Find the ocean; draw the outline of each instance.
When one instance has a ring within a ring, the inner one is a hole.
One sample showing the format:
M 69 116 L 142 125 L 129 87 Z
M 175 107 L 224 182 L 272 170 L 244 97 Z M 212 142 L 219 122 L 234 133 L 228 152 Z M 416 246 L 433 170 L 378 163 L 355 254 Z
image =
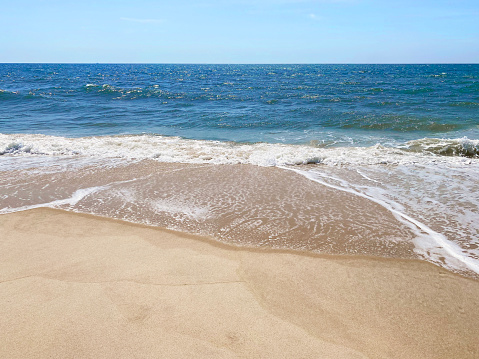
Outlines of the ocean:
M 479 65 L 205 65 L 159 64 L 0 64 L 0 214 L 40 207 L 51 207 L 103 216 L 210 236 L 219 241 L 239 246 L 286 249 L 336 255 L 357 255 L 422 259 L 467 276 L 479 277 Z

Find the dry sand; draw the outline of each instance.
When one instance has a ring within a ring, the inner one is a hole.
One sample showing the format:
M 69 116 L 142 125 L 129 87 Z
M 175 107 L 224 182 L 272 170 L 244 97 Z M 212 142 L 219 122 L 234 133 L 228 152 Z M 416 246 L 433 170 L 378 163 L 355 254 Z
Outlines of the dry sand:
M 198 237 L 95 217 L 48 209 L 37 209 L 0 216 L 0 358 L 374 358 L 479 358 L 479 281 L 461 277 L 428 263 L 418 261 L 348 257 L 316 256 L 282 251 L 237 249 Z

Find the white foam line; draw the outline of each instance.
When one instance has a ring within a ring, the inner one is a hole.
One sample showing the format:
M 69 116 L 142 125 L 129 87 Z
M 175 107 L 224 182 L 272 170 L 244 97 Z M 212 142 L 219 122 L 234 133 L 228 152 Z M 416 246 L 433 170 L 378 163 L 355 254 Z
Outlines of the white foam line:
M 417 228 L 428 234 L 430 237 L 452 257 L 458 260 L 471 270 L 479 274 L 479 265 L 471 258 L 458 253 L 462 250 L 459 246 L 449 240 L 443 235 L 433 230 L 426 225 L 407 215 L 394 209 L 391 205 L 386 202 L 367 195 L 349 188 L 345 188 L 327 183 L 316 178 L 309 172 L 283 166 L 277 166 L 280 168 L 295 172 L 311 180 L 328 187 L 353 194 L 375 202 L 388 210 L 400 221 L 408 226 L 417 233 Z M 338 181 L 343 181 L 333 177 L 327 176 Z M 321 176 L 323 174 L 315 173 Z
M 364 174 L 357 169 L 356 172 L 364 178 L 368 180 L 376 183 L 380 183 L 380 182 L 369 177 Z
M 85 197 L 95 192 L 106 189 L 110 187 L 115 184 L 119 184 L 133 182 L 141 179 L 145 179 L 153 175 L 153 174 L 146 176 L 123 181 L 117 181 L 106 185 L 90 187 L 76 190 L 71 197 L 64 199 L 57 200 L 50 202 L 12 208 L 10 207 L 0 209 L 0 215 L 9 213 L 25 211 L 27 210 L 44 207 L 54 208 L 63 205 L 68 205 L 73 206 Z
M 91 187 L 77 190 L 73 193 L 71 197 L 64 199 L 57 200 L 50 202 L 32 205 L 13 208 L 9 207 L 0 210 L 0 214 L 5 214 L 15 212 L 19 212 L 42 207 L 47 207 L 54 208 L 63 205 L 68 205 L 72 206 L 79 202 L 82 199 L 88 195 L 98 191 L 102 189 L 106 188 L 106 186 L 100 186 L 98 187 Z

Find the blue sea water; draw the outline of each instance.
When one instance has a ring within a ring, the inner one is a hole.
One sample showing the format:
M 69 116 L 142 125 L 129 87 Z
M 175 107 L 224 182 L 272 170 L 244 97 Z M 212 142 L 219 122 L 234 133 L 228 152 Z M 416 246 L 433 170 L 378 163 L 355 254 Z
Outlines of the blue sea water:
M 479 138 L 479 65 L 205 65 L 131 64 L 0 64 L 0 134 L 30 133 L 69 137 L 135 134 L 155 134 L 205 140 L 302 144 L 313 144 L 319 146 L 369 146 L 379 143 L 387 146 L 423 138 Z

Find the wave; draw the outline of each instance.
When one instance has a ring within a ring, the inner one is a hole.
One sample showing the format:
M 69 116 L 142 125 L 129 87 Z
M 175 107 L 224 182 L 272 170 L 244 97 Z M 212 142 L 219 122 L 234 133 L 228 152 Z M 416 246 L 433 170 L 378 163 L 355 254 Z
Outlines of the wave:
M 0 90 L 0 99 L 16 98 L 18 95 L 19 94 L 18 91 L 12 91 L 1 89 Z
M 436 163 L 439 161 L 463 163 L 464 157 L 479 158 L 479 140 L 459 139 L 439 139 L 427 138 L 408 142 L 396 147 L 387 147 L 378 144 L 370 147 L 322 147 L 314 144 L 302 145 L 263 143 L 243 143 L 188 139 L 147 134 L 141 135 L 132 135 L 71 138 L 31 134 L 0 134 L 0 155 L 15 156 L 37 155 L 52 156 L 84 156 L 106 158 L 151 159 L 161 162 L 225 164 L 251 164 L 261 166 L 299 165 L 303 164 L 352 165 Z
M 50 88 L 46 88 L 42 89 L 33 89 L 26 91 L 11 91 L 0 89 L 0 100 L 13 100 L 18 101 L 39 100 L 47 98 L 54 98 L 54 89 Z
M 472 140 L 465 137 L 458 139 L 444 139 L 426 138 L 407 142 L 404 148 L 409 151 L 423 153 L 430 153 L 443 156 L 456 156 L 472 158 L 479 158 L 479 140 Z
M 96 84 L 86 84 L 83 89 L 87 93 L 93 93 L 109 95 L 114 95 L 122 97 L 127 96 L 134 97 L 140 95 L 140 96 L 145 95 L 145 90 L 141 88 L 132 88 L 128 89 L 114 86 L 107 84 L 100 85 Z

